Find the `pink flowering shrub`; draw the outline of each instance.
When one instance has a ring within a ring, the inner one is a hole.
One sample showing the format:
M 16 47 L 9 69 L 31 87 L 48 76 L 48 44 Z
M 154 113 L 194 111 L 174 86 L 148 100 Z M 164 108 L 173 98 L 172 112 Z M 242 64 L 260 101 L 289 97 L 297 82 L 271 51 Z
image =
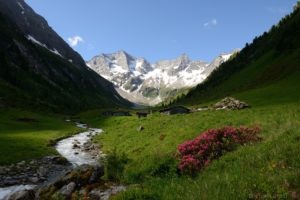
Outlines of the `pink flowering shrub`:
M 256 127 L 252 128 L 243 127 L 237 128 L 227 126 L 219 129 L 214 129 L 208 130 L 203 133 L 199 136 L 193 140 L 184 142 L 184 143 L 178 146 L 178 151 L 177 155 L 180 160 L 179 167 L 180 171 L 187 174 L 194 174 L 202 169 L 203 167 L 208 165 L 212 160 L 217 158 L 221 156 L 225 153 L 234 149 L 239 145 L 243 145 L 252 142 L 256 142 L 260 140 L 258 133 L 260 132 L 260 128 Z

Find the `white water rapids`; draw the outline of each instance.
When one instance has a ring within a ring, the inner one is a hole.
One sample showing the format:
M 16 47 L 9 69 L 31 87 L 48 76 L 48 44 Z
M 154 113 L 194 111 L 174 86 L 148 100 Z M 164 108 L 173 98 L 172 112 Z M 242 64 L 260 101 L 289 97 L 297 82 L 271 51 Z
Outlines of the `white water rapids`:
M 79 145 L 81 145 L 88 141 L 94 136 L 102 132 L 102 130 L 100 129 L 89 129 L 88 131 L 84 132 L 81 133 L 69 138 L 59 141 L 55 147 L 57 151 L 71 163 L 75 166 L 79 166 L 85 164 L 91 165 L 95 165 L 98 164 L 98 160 L 96 159 L 91 155 L 87 152 L 79 150 L 73 148 L 74 144 L 79 143 Z

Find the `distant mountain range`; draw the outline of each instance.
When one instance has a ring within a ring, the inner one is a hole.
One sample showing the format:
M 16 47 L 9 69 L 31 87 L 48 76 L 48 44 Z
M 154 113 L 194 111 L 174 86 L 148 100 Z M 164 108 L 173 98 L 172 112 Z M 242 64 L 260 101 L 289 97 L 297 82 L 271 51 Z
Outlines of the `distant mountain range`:
M 114 84 L 120 95 L 133 102 L 146 105 L 155 105 L 175 96 L 180 92 L 194 87 L 205 80 L 209 76 L 212 71 L 225 62 L 238 50 L 234 50 L 233 52 L 222 54 L 209 63 L 202 61 L 193 61 L 185 54 L 184 54 L 173 60 L 163 60 L 153 64 L 149 63 L 145 58 L 137 58 L 124 51 L 120 51 L 110 54 L 102 54 L 93 58 L 87 62 L 88 66 L 100 75 Z

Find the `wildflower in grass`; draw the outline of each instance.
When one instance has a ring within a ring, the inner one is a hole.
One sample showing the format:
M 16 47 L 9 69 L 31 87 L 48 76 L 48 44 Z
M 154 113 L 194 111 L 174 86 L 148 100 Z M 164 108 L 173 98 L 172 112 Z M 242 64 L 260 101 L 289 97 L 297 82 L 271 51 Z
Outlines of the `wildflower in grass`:
M 188 155 L 186 155 L 182 157 L 182 161 L 179 166 L 179 169 L 184 172 L 187 173 L 191 174 L 199 170 L 200 170 L 200 163 L 198 159 L 194 156 L 190 154 Z
M 233 150 L 237 145 L 243 145 L 247 143 L 259 141 L 258 133 L 260 132 L 260 128 L 257 127 L 253 128 L 242 127 L 238 128 L 228 126 L 218 129 L 214 129 L 208 130 L 203 133 L 197 137 L 193 140 L 187 141 L 185 143 L 178 145 L 178 149 L 177 156 L 179 157 L 180 161 L 178 168 L 184 173 L 189 174 L 194 174 L 199 171 L 205 166 L 209 165 L 212 160 L 218 158 L 226 152 Z

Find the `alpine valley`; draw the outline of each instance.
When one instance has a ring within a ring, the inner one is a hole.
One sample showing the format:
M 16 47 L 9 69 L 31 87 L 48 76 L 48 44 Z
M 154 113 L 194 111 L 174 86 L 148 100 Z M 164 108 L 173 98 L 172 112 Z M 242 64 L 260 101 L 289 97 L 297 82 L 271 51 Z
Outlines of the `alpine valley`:
M 138 1 L 124 0 L 116 1 L 80 0 L 74 1 L 0 0 L 0 200 L 200 200 L 231 200 L 300 199 L 300 12 L 300 1 L 248 1 L 208 1 L 186 0 L 167 1 Z M 185 54 L 171 60 L 164 60 L 150 63 L 147 59 L 133 56 L 124 51 L 96 56 L 89 61 L 84 61 L 99 53 L 123 48 L 149 58 L 173 58 L 183 52 L 208 58 L 221 53 L 219 49 L 231 49 L 242 46 L 242 49 L 220 54 L 210 62 L 191 59 Z M 168 44 L 173 35 L 191 40 L 175 50 Z M 203 24 L 202 29 L 187 29 L 207 17 L 214 19 Z M 283 14 L 284 9 L 264 9 L 268 5 L 290 7 L 290 13 Z M 242 32 L 246 30 L 255 34 L 250 39 Z M 87 49 L 90 43 L 96 46 L 94 50 Z M 81 42 L 70 40 L 78 37 L 82 37 Z M 148 47 L 158 51 L 145 51 Z M 247 13 L 242 7 L 247 5 Z M 37 13 L 47 16 L 47 20 Z M 160 45 L 168 48 L 166 52 Z M 207 33 L 202 36 L 198 31 Z M 175 25 L 171 31 L 169 25 Z M 240 38 L 243 43 L 236 43 Z M 142 23 L 134 23 L 136 19 Z
M 152 64 L 144 58 L 137 58 L 122 50 L 115 53 L 109 54 L 102 54 L 93 58 L 86 65 L 106 79 L 114 84 L 117 91 L 122 97 L 138 104 L 149 105 L 155 105 L 176 97 L 194 87 L 204 81 L 209 76 L 211 72 L 217 68 L 223 63 L 230 59 L 231 56 L 240 50 L 235 50 L 229 53 L 224 53 L 215 58 L 211 63 L 209 63 L 202 61 L 192 61 L 185 53 L 173 60 L 163 60 Z

